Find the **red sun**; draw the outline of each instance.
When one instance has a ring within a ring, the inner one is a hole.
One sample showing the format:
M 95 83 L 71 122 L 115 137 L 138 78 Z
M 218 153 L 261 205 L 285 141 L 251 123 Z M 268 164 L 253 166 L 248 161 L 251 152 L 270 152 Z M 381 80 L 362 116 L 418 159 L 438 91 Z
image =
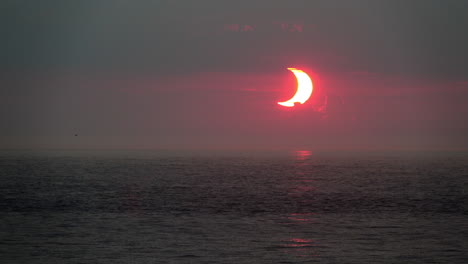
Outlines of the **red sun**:
M 313 91 L 313 84 L 311 79 L 308 74 L 301 70 L 296 68 L 288 68 L 288 70 L 292 72 L 295 76 L 297 81 L 297 90 L 294 96 L 290 99 L 286 101 L 282 102 L 278 102 L 279 105 L 287 107 L 293 107 L 295 103 L 297 103 L 304 104 L 310 97 Z

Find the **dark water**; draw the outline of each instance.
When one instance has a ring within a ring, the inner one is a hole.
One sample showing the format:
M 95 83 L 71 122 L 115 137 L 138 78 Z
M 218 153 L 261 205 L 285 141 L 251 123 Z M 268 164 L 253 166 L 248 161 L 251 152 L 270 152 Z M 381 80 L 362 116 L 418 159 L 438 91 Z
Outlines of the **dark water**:
M 464 154 L 313 154 L 307 150 L 287 153 L 266 154 L 262 153 L 203 153 L 105 152 L 0 152 L 0 263 L 365 263 L 468 263 L 468 156 Z

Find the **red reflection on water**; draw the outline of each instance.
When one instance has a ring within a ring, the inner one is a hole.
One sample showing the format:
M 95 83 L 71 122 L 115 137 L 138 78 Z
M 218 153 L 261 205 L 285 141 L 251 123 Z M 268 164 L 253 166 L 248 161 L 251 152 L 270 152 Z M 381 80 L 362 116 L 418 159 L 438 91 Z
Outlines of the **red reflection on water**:
M 299 238 L 292 238 L 286 241 L 287 243 L 283 245 L 286 248 L 288 248 L 287 252 L 291 253 L 298 256 L 303 257 L 319 256 L 315 249 L 316 245 L 315 241 L 311 239 Z
M 312 185 L 314 181 L 311 176 L 311 168 L 310 163 L 311 159 L 310 158 L 312 155 L 312 151 L 306 150 L 297 150 L 292 152 L 292 156 L 294 157 L 294 172 L 295 176 L 292 177 L 290 182 L 291 184 L 288 194 L 292 196 L 300 198 L 306 194 L 310 195 L 311 192 L 315 191 L 315 187 Z
M 284 242 L 289 242 L 283 246 L 288 247 L 312 247 L 315 242 L 311 239 L 297 238 L 292 238 Z
M 296 202 L 298 211 L 303 213 L 292 213 L 288 214 L 286 224 L 299 227 L 310 226 L 315 222 L 316 213 L 308 212 L 303 212 L 313 209 L 308 206 L 313 203 L 313 199 L 316 188 L 314 185 L 314 169 L 311 157 L 313 155 L 312 151 L 306 150 L 298 150 L 292 152 L 293 164 L 294 171 L 289 180 L 288 195 Z M 296 256 L 309 258 L 319 256 L 316 241 L 306 238 L 294 237 L 283 241 L 282 247 L 285 253 Z M 297 233 L 298 237 L 304 234 Z
M 302 185 L 296 185 L 298 186 L 291 187 L 289 190 L 288 196 L 289 195 L 293 197 L 302 198 L 306 197 L 305 196 L 305 195 L 310 196 L 310 193 L 316 190 L 316 188 L 312 186 Z M 301 182 L 301 184 L 309 184 L 306 182 Z M 301 198 L 300 200 L 302 200 Z
M 291 220 L 304 223 L 308 223 L 313 222 L 313 220 L 312 216 L 316 215 L 313 213 L 291 213 L 293 214 L 289 214 L 288 219 Z
M 294 155 L 296 160 L 299 161 L 303 161 L 308 159 L 312 154 L 312 152 L 308 150 L 295 150 L 297 151 L 293 151 L 293 155 Z

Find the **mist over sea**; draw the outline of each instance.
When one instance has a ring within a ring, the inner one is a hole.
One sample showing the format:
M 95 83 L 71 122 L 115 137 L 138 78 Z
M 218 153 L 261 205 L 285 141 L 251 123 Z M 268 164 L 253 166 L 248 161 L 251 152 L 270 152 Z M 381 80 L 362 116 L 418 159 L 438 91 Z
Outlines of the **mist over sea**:
M 62 151 L 0 151 L 0 263 L 306 263 L 468 263 L 468 153 L 319 153 L 303 150 L 298 151 L 266 153 L 256 152 Z

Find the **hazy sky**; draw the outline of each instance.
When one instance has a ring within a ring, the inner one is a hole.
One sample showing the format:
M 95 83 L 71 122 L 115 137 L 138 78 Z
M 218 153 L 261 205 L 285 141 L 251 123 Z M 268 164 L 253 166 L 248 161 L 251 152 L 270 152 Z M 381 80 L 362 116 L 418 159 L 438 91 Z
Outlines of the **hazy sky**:
M 3 41 L 0 45 L 0 148 L 158 148 L 363 149 L 468 150 L 468 33 L 468 2 L 460 0 L 366 1 L 314 1 L 252 0 L 246 1 L 136 0 L 31 1 L 11 0 L 0 3 L 0 26 Z M 315 89 L 309 104 L 286 110 L 275 103 L 293 95 L 296 83 L 287 67 L 299 67 L 309 72 L 314 79 Z

